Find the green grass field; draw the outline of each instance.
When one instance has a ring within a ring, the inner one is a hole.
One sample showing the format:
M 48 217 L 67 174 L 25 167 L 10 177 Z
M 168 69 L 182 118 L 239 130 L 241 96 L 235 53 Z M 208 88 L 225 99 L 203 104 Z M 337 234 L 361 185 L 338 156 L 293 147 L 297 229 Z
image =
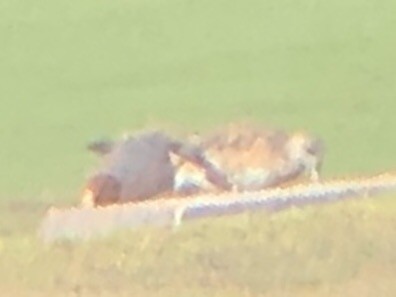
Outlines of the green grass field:
M 76 203 L 83 180 L 96 162 L 84 149 L 86 141 L 101 135 L 117 136 L 124 131 L 150 126 L 170 127 L 183 130 L 205 130 L 227 121 L 245 118 L 290 129 L 305 128 L 325 138 L 328 150 L 324 171 L 325 176 L 368 174 L 395 168 L 396 141 L 394 137 L 396 99 L 395 2 L 390 0 L 266 0 L 134 1 L 120 0 L 40 1 L 3 0 L 0 4 L 0 99 L 2 110 L 0 121 L 0 287 L 3 296 L 333 296 L 396 296 L 396 287 L 392 281 L 396 274 L 395 246 L 396 206 L 391 197 L 378 200 L 356 201 L 323 207 L 311 207 L 300 211 L 292 210 L 275 216 L 253 215 L 190 224 L 175 235 L 166 230 L 114 235 L 113 239 L 79 245 L 60 245 L 47 249 L 36 241 L 34 232 L 45 209 L 49 204 L 68 205 Z

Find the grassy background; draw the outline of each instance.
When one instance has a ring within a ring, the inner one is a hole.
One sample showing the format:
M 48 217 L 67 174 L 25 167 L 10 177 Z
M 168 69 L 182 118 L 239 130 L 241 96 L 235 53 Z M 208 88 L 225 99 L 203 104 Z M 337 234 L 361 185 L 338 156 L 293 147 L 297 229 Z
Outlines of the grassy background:
M 395 276 L 396 268 L 392 252 L 396 210 L 393 203 L 368 202 L 308 210 L 302 221 L 289 212 L 273 220 L 254 218 L 245 223 L 244 217 L 189 227 L 176 236 L 147 232 L 138 237 L 134 235 L 95 245 L 95 253 L 89 253 L 94 246 L 62 246 L 46 251 L 34 240 L 34 230 L 45 206 L 51 203 L 74 204 L 83 179 L 95 161 L 83 148 L 87 140 L 100 135 L 116 136 L 125 130 L 132 130 L 150 125 L 162 125 L 188 129 L 207 129 L 229 120 L 248 118 L 293 129 L 304 128 L 319 134 L 325 139 L 328 147 L 325 175 L 368 173 L 394 168 L 396 143 L 393 138 L 396 70 L 394 1 L 388 0 L 264 0 L 204 0 L 136 1 L 120 0 L 40 1 L 4 0 L 0 2 L 0 99 L 2 110 L 0 121 L 0 213 L 0 274 L 5 292 L 29 296 L 44 294 L 109 294 L 119 287 L 118 296 L 133 291 L 140 295 L 229 295 L 242 296 L 277 295 L 327 296 L 345 289 L 358 294 L 367 287 L 377 293 L 377 285 L 396 290 L 385 275 Z M 209 264 L 211 257 L 221 257 L 219 271 Z M 124 250 L 128 258 L 117 268 L 112 268 L 122 255 Z M 149 243 L 142 248 L 140 243 L 145 237 Z M 368 222 L 361 224 L 360 211 Z M 301 253 L 292 249 L 303 244 Z M 372 277 L 376 286 L 367 284 Z

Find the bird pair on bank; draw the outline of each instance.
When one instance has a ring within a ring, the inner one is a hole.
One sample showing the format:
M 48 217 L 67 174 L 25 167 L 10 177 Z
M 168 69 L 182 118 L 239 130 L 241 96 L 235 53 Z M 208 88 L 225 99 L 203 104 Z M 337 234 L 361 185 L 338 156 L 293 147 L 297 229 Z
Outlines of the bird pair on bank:
M 323 142 L 318 138 L 307 133 L 288 133 L 278 130 L 266 129 L 244 124 L 233 124 L 207 135 L 200 137 L 196 135 L 190 139 L 182 141 L 174 138 L 161 131 L 146 131 L 127 136 L 118 141 L 102 140 L 89 143 L 88 149 L 100 156 L 100 167 L 86 180 L 82 202 L 83 206 L 103 206 L 119 203 L 135 202 L 168 195 L 185 196 L 204 191 L 253 191 L 275 186 L 295 180 L 306 173 L 314 183 L 319 180 L 324 151 Z

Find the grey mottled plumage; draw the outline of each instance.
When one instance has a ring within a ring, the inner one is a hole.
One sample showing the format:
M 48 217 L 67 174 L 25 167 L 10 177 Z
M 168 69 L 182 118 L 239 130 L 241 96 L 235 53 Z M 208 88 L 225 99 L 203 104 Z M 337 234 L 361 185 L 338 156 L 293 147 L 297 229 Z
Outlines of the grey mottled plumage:
M 174 154 L 204 169 L 207 179 L 218 187 L 229 190 L 231 186 L 224 175 L 206 159 L 200 148 L 194 145 L 178 141 L 159 131 L 139 132 L 135 135 L 125 137 L 121 141 L 115 142 L 104 140 L 92 142 L 88 145 L 88 149 L 100 155 L 102 159 L 99 169 L 88 179 L 86 188 L 89 198 L 86 194 L 83 199 L 84 204 L 102 205 L 114 203 L 121 203 L 148 199 L 172 191 L 175 177 L 175 169 L 169 154 Z

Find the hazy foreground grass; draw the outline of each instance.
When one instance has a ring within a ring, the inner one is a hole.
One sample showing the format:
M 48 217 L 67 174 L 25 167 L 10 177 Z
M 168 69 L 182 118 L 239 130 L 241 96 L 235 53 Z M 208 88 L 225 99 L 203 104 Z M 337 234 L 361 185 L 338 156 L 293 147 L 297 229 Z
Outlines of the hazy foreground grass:
M 159 124 L 194 129 L 208 129 L 227 120 L 246 117 L 290 128 L 306 128 L 323 136 L 328 146 L 325 175 L 365 173 L 394 168 L 396 143 L 394 136 L 396 97 L 395 2 L 390 0 L 300 0 L 204 0 L 136 1 L 114 0 L 46 1 L 3 0 L 0 4 L 0 100 L 2 111 L 0 119 L 0 290 L 4 296 L 132 296 L 395 296 L 395 256 L 396 204 L 390 199 L 343 204 L 326 208 L 312 208 L 299 212 L 289 212 L 268 218 L 260 215 L 205 222 L 187 226 L 175 235 L 167 231 L 132 233 L 103 242 L 73 246 L 67 244 L 44 250 L 35 240 L 34 231 L 47 204 L 74 204 L 82 182 L 95 160 L 84 151 L 85 141 L 98 135 L 116 135 L 124 130 Z
M 379 200 L 355 201 L 323 207 L 309 207 L 302 210 L 292 210 L 272 216 L 260 214 L 238 216 L 234 218 L 214 219 L 187 224 L 176 233 L 166 230 L 144 230 L 119 234 L 105 240 L 77 244 L 65 243 L 50 247 L 43 247 L 33 238 L 31 225 L 38 219 L 37 215 L 25 218 L 23 230 L 16 228 L 2 238 L 0 259 L 1 291 L 8 296 L 133 296 L 361 296 L 394 296 L 396 289 L 394 278 L 396 274 L 396 219 L 395 215 L 396 205 L 392 199 L 383 198 Z M 17 219 L 9 216 L 9 222 L 16 223 Z

